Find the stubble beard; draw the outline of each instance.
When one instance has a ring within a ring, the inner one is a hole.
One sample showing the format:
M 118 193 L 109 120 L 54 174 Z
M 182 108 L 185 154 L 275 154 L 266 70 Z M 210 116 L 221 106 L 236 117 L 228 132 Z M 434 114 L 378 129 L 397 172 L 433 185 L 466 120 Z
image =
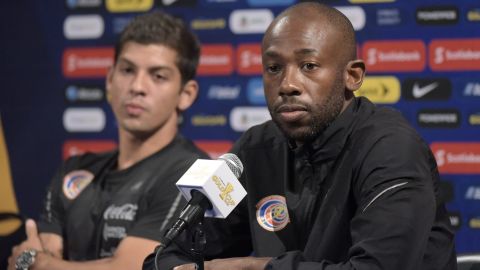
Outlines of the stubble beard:
M 284 133 L 287 138 L 299 142 L 308 142 L 313 140 L 319 136 L 336 119 L 341 112 L 345 101 L 344 90 L 344 86 L 339 83 L 337 83 L 332 91 L 323 104 L 314 104 L 314 109 L 311 105 L 306 108 L 310 115 L 309 123 L 306 125 L 299 124 L 295 126 L 286 124 L 279 119 L 275 113 L 270 110 L 271 115 L 274 122 L 280 129 Z

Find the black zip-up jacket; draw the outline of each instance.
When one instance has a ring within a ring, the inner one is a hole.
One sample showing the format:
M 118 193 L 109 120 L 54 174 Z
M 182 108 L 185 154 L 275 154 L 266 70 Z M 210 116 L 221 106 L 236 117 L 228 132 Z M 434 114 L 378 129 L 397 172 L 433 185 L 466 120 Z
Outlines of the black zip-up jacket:
M 445 270 L 456 269 L 456 259 L 453 232 L 449 224 L 443 202 L 439 200 L 438 183 L 439 177 L 435 160 L 428 146 L 410 126 L 399 113 L 389 108 L 378 108 L 365 98 L 356 98 L 325 132 L 311 143 L 294 149 L 271 121 L 252 128 L 243 135 L 233 148 L 245 167 L 241 180 L 249 194 L 226 220 L 206 220 L 207 242 L 206 259 L 225 257 L 243 256 L 274 257 L 265 269 L 286 270 L 300 269 L 333 270 L 347 269 L 368 270 Z M 180 239 L 160 256 L 159 265 L 163 269 L 193 261 L 188 255 L 188 244 Z M 151 256 L 146 259 L 144 269 L 152 269 Z

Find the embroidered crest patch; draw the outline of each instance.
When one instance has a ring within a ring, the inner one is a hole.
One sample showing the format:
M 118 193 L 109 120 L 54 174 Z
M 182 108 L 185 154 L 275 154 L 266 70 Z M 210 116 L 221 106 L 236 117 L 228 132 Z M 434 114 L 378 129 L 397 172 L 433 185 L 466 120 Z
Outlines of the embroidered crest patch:
M 276 195 L 272 195 L 262 199 L 256 206 L 257 210 L 256 213 L 257 221 L 261 227 L 268 231 L 280 231 L 290 222 L 285 198 L 282 196 Z
M 72 199 L 76 198 L 87 185 L 93 180 L 94 176 L 91 172 L 84 170 L 76 170 L 71 172 L 64 176 L 63 183 L 63 191 L 65 195 L 68 199 Z

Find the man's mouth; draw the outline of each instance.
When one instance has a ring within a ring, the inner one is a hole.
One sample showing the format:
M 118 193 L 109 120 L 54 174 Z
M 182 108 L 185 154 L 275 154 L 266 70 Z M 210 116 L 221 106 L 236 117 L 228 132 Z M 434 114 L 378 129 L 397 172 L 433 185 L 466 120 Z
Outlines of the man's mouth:
M 125 107 L 128 114 L 132 116 L 137 116 L 141 114 L 141 113 L 145 111 L 145 108 L 142 106 L 138 104 L 134 103 L 127 103 Z
M 276 110 L 275 111 L 277 115 L 279 115 L 280 119 L 286 122 L 294 122 L 300 120 L 300 119 L 305 117 L 308 113 L 307 107 L 302 105 L 296 104 L 283 104 L 279 106 L 278 106 Z

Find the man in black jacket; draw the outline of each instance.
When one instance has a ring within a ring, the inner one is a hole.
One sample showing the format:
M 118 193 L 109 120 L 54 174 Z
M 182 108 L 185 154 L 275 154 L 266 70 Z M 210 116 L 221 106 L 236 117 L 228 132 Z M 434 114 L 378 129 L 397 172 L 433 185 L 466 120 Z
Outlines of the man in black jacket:
M 356 45 L 353 28 L 347 18 L 337 10 L 324 5 L 309 2 L 296 5 L 281 13 L 268 28 L 262 42 L 263 77 L 266 97 L 272 120 L 250 129 L 237 141 L 232 150 L 243 161 L 244 171 L 241 180 L 249 195 L 225 221 L 206 220 L 207 243 L 205 269 L 260 269 L 291 270 L 295 269 L 420 270 L 456 269 L 453 231 L 450 227 L 443 202 L 438 199 L 438 172 L 435 160 L 428 146 L 398 112 L 388 108 L 378 108 L 365 98 L 356 98 L 352 92 L 360 88 L 365 74 L 365 64 L 356 58 Z M 188 251 L 189 245 L 179 239 L 172 247 L 159 256 L 158 264 L 160 269 L 193 269 Z M 145 261 L 144 269 L 151 269 L 152 256 Z

